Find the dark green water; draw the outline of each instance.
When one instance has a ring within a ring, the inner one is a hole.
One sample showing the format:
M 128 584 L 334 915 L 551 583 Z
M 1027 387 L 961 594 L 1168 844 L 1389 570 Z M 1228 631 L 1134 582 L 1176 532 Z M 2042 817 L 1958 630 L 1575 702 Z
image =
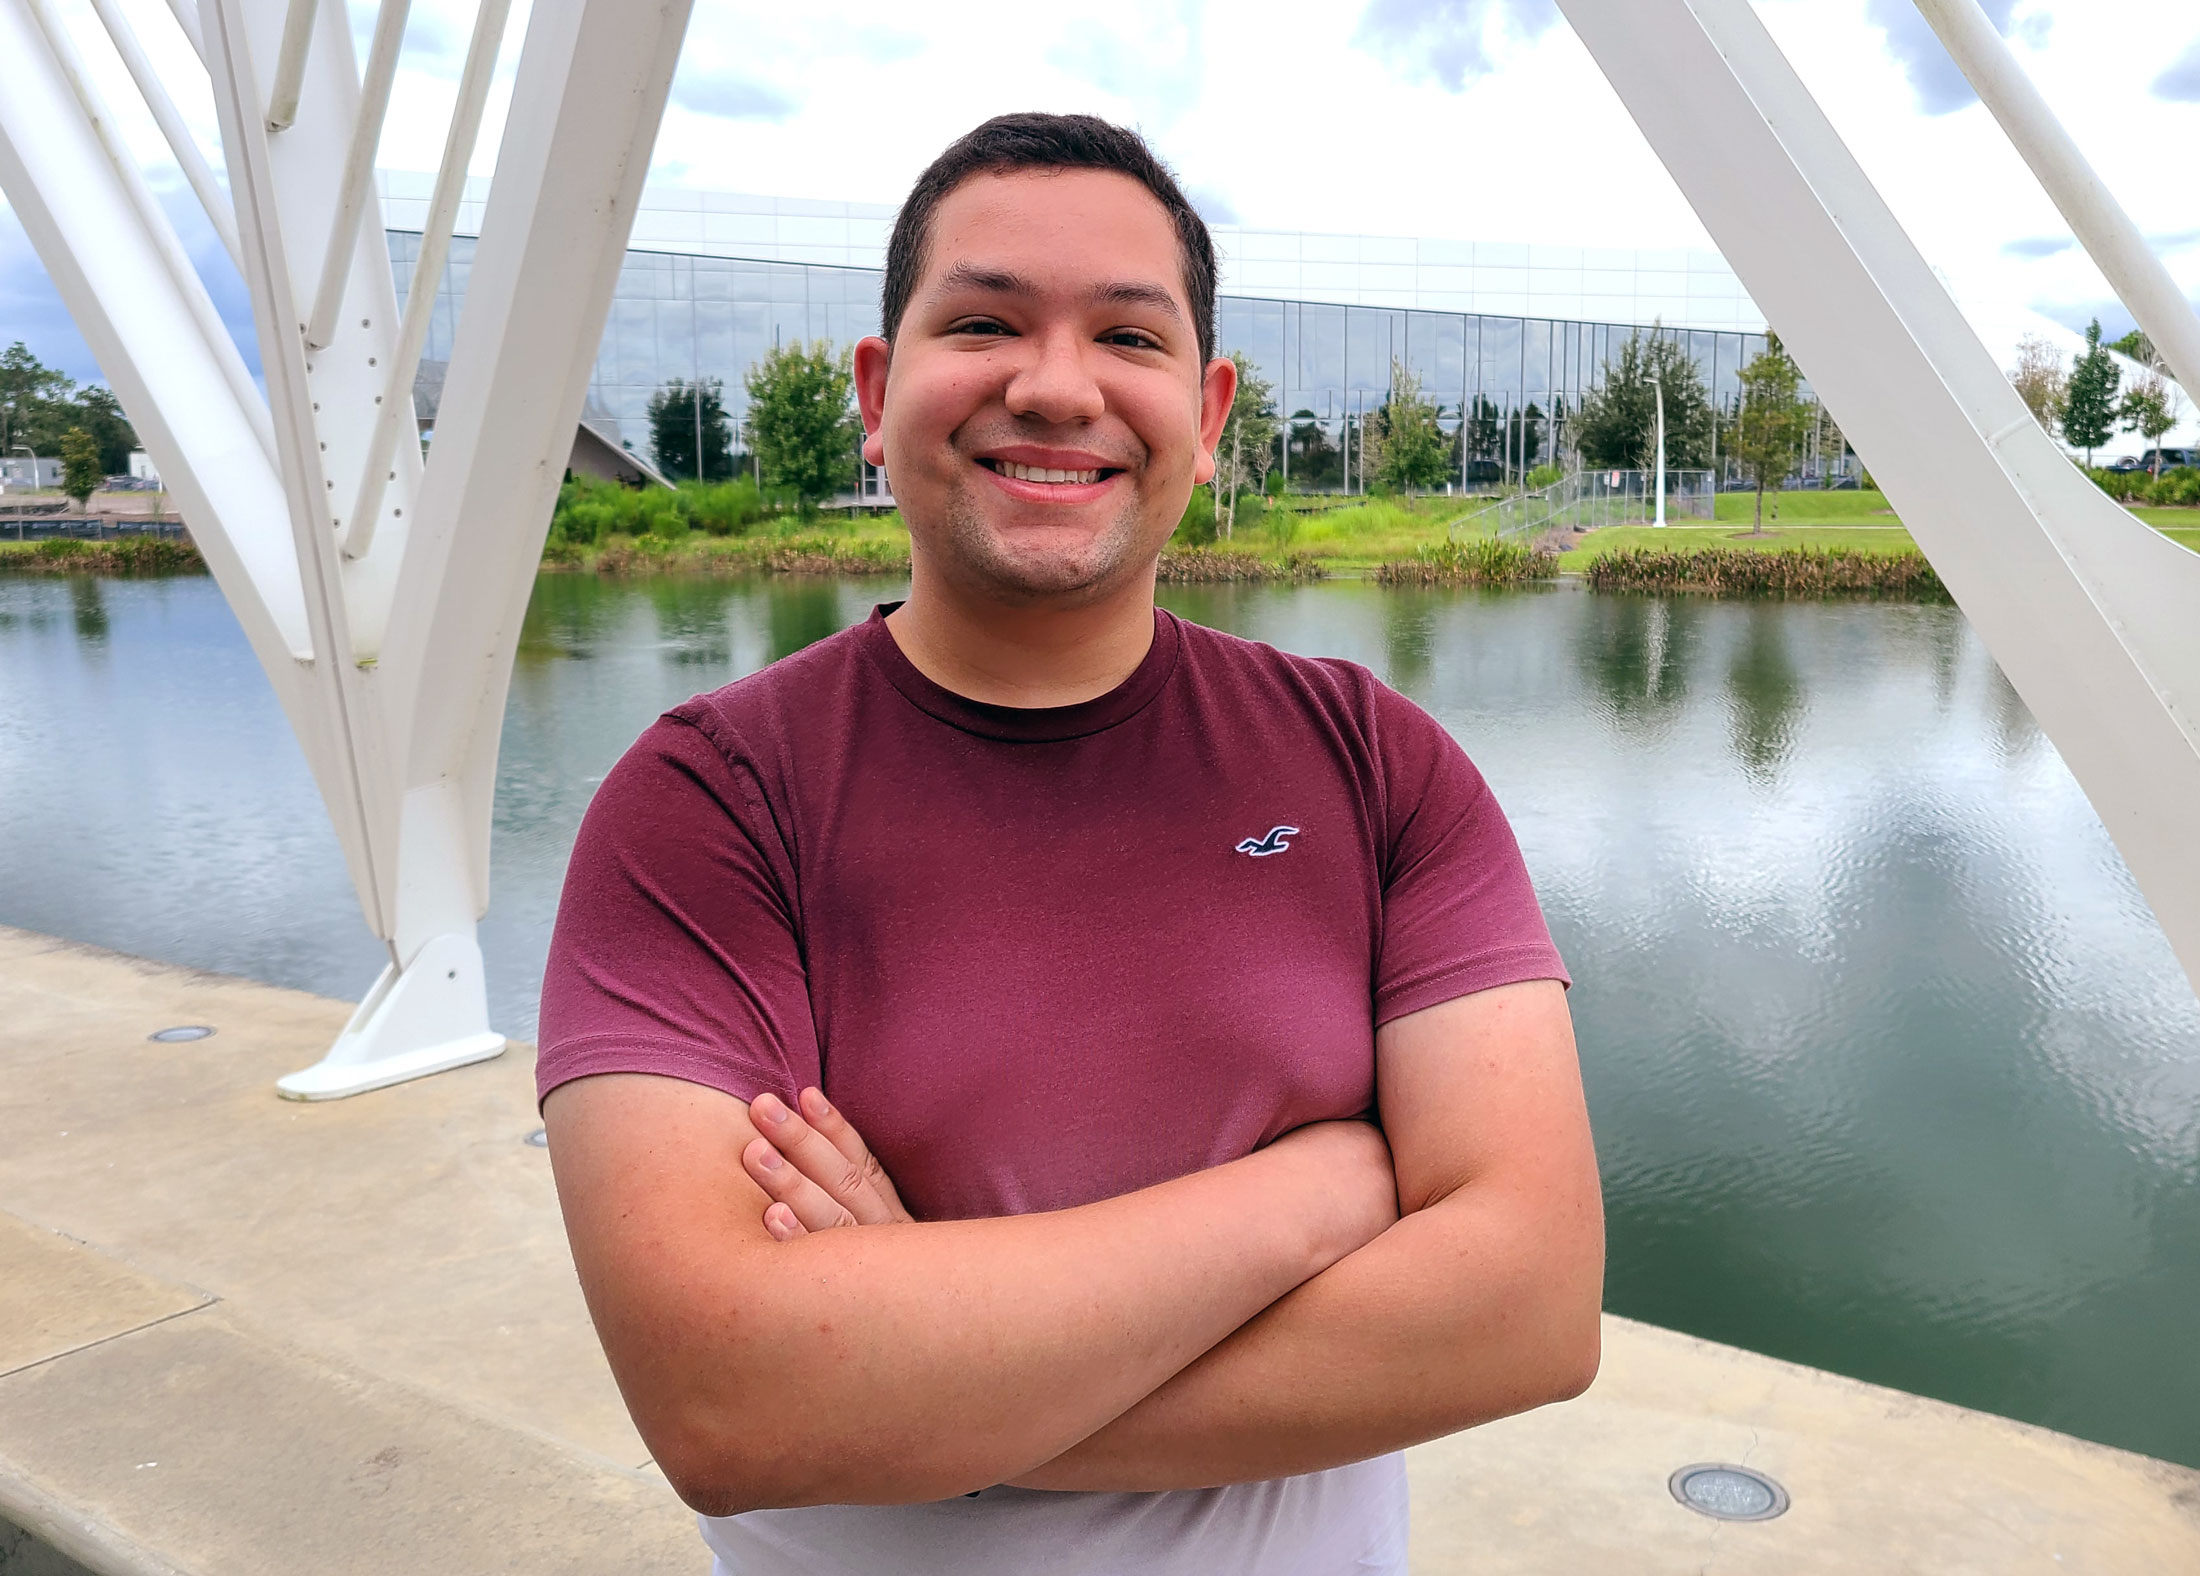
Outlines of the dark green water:
M 1179 591 L 1168 599 L 1184 615 L 1298 650 L 1362 660 L 1438 715 L 1482 765 L 1512 816 L 1577 984 L 1573 997 L 1610 1206 L 1613 1310 L 2200 1466 L 2200 1008 L 2087 802 L 1955 609 L 1602 598 L 1571 589 L 1484 595 L 1336 586 Z M 360 994 L 379 966 L 297 749 L 212 582 L 0 579 L 0 921 L 342 996 Z M 512 691 L 496 820 L 495 901 L 483 931 L 498 1027 L 526 1037 L 564 855 L 593 785 L 651 715 L 854 621 L 899 587 L 860 582 L 604 582 L 568 575 L 539 583 Z

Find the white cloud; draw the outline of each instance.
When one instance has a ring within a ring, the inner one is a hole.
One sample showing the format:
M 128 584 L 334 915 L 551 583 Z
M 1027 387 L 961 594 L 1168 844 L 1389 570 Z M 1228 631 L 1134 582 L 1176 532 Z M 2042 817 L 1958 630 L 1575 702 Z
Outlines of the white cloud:
M 1016 109 L 1083 110 L 1142 127 L 1209 213 L 1265 228 L 1635 247 L 1708 246 L 1708 236 L 1551 0 L 1142 0 L 959 0 L 955 6 L 911 7 L 903 0 L 814 0 L 800 7 L 739 1 L 696 8 L 651 176 L 693 188 L 894 203 L 936 151 L 987 115 Z M 1990 339 L 2012 325 L 2116 312 L 2107 286 L 1985 112 L 1971 100 L 1908 0 L 1757 0 L 1758 11 L 1904 225 Z M 2050 102 L 2187 286 L 2200 293 L 2200 192 L 2180 172 L 2200 130 L 2200 44 L 2176 54 L 2193 30 L 2191 0 L 1995 0 L 1990 10 Z M 435 168 L 475 10 L 474 0 L 417 0 L 380 158 L 390 168 Z M 207 149 L 219 157 L 211 93 L 161 0 L 122 0 Z M 158 169 L 168 158 L 83 0 L 57 0 L 134 155 Z M 57 304 L 0 210 L 0 343 L 37 334 Z M 474 171 L 492 168 L 527 16 L 526 0 L 515 8 Z M 2160 56 L 2136 61 L 2133 40 L 2168 40 Z M 371 26 L 371 0 L 349 0 L 356 31 Z
M 2155 97 L 2169 102 L 2200 102 L 2200 39 L 2196 39 L 2177 60 L 2154 80 L 2151 90 Z
M 1354 42 L 1389 62 L 1404 75 L 1430 79 L 1454 92 L 1496 69 L 1514 39 L 1532 41 L 1560 22 L 1553 0 L 1371 0 L 1362 14 Z
M 699 114 L 733 120 L 784 121 L 799 107 L 794 99 L 774 87 L 725 72 L 683 73 L 676 76 L 671 95 L 673 102 Z

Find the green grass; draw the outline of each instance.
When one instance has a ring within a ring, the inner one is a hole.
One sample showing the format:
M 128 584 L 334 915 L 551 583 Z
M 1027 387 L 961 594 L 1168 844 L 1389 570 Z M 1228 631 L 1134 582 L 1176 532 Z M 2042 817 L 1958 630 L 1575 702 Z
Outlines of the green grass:
M 1766 527 L 1805 524 L 1842 524 L 1856 526 L 1901 526 L 1881 491 L 1861 490 L 1797 490 L 1765 493 Z M 1728 491 L 1717 496 L 1716 519 L 1721 522 L 1731 521 L 1747 527 L 1755 518 L 1756 494 Z
M 1356 504 L 1311 509 L 1297 508 L 1259 513 L 1242 506 L 1237 530 L 1228 546 L 1273 557 L 1286 552 L 1307 555 L 1329 573 L 1369 570 L 1383 563 L 1413 558 L 1418 550 L 1444 541 L 1446 524 L 1480 505 L 1473 500 L 1434 496 L 1430 498 L 1372 498 Z

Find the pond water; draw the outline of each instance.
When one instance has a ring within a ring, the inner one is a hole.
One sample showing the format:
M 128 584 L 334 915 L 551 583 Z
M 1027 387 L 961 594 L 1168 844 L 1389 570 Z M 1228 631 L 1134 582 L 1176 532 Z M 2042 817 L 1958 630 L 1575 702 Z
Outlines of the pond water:
M 1611 1213 L 1610 1308 L 1639 1318 L 2200 1466 L 2200 1008 L 2091 808 L 1958 612 L 1946 607 L 1669 601 L 1579 591 L 1419 592 L 1339 585 L 1178 589 L 1166 601 L 1184 615 L 1296 650 L 1363 661 L 1436 714 L 1478 760 L 1511 815 L 1577 986 L 1572 996 Z M 234 622 L 210 580 L 7 580 L 0 593 L 0 921 L 180 962 L 356 998 L 380 966 L 300 756 Z M 604 581 L 556 575 L 538 583 L 512 690 L 495 823 L 493 907 L 483 929 L 496 1026 L 526 1038 L 566 849 L 594 784 L 652 715 L 859 619 L 900 587 L 877 582 Z

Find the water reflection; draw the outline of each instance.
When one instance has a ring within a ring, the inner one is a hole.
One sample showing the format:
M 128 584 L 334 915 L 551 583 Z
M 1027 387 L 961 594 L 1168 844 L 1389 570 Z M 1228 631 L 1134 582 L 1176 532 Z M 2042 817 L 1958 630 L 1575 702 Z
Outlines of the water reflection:
M 103 646 L 110 631 L 101 582 L 91 577 L 70 577 L 68 581 L 73 622 L 78 641 L 87 646 Z
M 1636 1316 L 2200 1465 L 2200 1368 L 2188 1355 L 2200 1270 L 2200 1010 L 2084 798 L 1953 608 L 1731 603 L 1646 598 L 1229 585 L 1169 589 L 1177 612 L 1291 649 L 1364 661 L 1429 708 L 1471 751 L 1507 806 L 1578 984 L 1572 996 L 1611 1210 L 1610 1306 Z M 301 760 L 232 620 L 207 580 L 0 583 L 0 921 L 354 997 L 379 966 Z M 503 742 L 494 841 L 495 901 L 483 928 L 497 1022 L 525 1035 L 567 849 L 595 783 L 652 715 L 859 619 L 905 587 L 881 582 L 604 581 L 548 575 L 530 604 Z
M 1727 683 L 1734 755 L 1746 774 L 1760 786 L 1769 786 L 1786 756 L 1804 700 L 1802 684 L 1787 650 L 1784 609 L 1772 603 L 1754 603 L 1741 608 L 1742 631 L 1728 664 Z
M 1701 609 L 1696 601 L 1626 595 L 1594 598 L 1581 622 L 1575 645 L 1584 673 L 1601 693 L 1612 717 L 1624 726 L 1656 728 L 1686 697 Z

